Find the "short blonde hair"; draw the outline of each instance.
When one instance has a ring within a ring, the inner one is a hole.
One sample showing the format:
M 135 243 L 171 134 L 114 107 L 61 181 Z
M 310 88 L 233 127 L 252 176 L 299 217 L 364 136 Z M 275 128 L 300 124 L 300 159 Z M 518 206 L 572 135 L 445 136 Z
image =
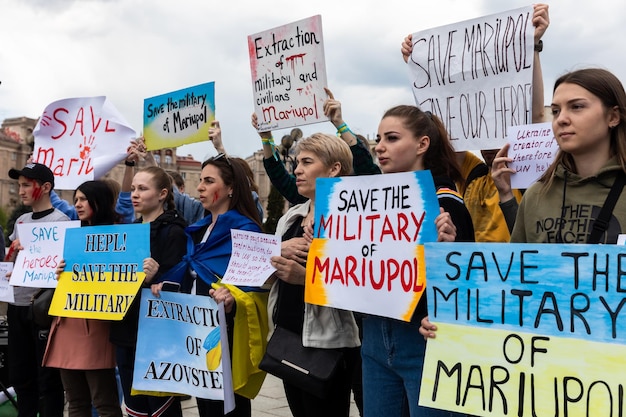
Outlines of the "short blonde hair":
M 316 133 L 297 142 L 295 150 L 296 156 L 302 151 L 308 151 L 318 156 L 324 165 L 328 168 L 338 162 L 341 166 L 338 176 L 343 176 L 350 175 L 353 170 L 353 160 L 350 148 L 343 140 L 332 135 L 321 133 Z

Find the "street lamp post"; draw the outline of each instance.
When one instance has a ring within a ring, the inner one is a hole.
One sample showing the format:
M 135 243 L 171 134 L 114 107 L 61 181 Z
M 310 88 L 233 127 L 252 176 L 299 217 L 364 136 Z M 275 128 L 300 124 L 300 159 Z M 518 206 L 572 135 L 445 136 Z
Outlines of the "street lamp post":
M 295 162 L 293 158 L 290 154 L 290 151 L 294 143 L 294 139 L 289 135 L 284 135 L 281 140 L 281 147 L 280 151 L 283 159 L 283 163 L 288 172 L 291 174 L 293 173 L 294 167 Z
M 296 162 L 292 155 L 291 157 L 290 151 L 293 146 L 303 135 L 302 131 L 298 128 L 293 128 L 289 135 L 284 135 L 281 140 L 280 151 L 283 159 L 283 163 L 288 172 L 292 174 L 295 168 Z

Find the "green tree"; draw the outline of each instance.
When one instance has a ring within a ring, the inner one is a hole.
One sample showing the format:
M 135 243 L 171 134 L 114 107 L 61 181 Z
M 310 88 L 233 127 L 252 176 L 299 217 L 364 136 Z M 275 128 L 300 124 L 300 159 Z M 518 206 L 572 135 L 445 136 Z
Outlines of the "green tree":
M 1 226 L 4 231 L 6 229 L 8 218 L 8 216 L 5 210 L 1 207 L 0 208 L 0 228 Z
M 267 213 L 267 217 L 265 223 L 263 224 L 263 228 L 266 233 L 275 233 L 276 228 L 278 221 L 283 214 L 284 210 L 285 202 L 284 198 L 276 188 L 272 185 L 268 196 Z
M 16 220 L 23 214 L 32 211 L 32 208 L 24 205 L 20 204 L 13 210 L 7 222 L 5 230 L 5 241 L 9 244 L 8 237 L 13 231 Z
M 6 247 L 7 238 L 4 234 L 7 228 L 7 222 L 8 220 L 6 212 L 3 208 L 0 207 L 0 233 L 2 233 L 1 237 L 3 238 L 2 241 Z M 0 255 L 4 252 L 4 248 L 0 248 Z M 1 242 L 0 245 L 2 244 Z M 1 258 L 0 261 L 2 260 Z

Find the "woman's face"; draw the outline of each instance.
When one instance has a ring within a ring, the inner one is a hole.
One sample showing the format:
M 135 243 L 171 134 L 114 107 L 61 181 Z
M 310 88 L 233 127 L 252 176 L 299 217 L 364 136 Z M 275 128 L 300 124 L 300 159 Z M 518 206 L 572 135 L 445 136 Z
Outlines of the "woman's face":
M 315 195 L 316 178 L 336 176 L 333 169 L 326 166 L 316 154 L 310 151 L 302 150 L 297 157 L 297 166 L 293 173 L 296 177 L 296 184 L 299 194 L 313 200 Z
M 229 209 L 230 201 L 229 194 L 232 194 L 232 188 L 225 185 L 222 179 L 220 171 L 217 167 L 211 164 L 207 164 L 201 171 L 201 179 L 197 189 L 199 195 L 199 199 L 205 209 L 210 211 L 214 215 L 225 213 Z
M 76 190 L 74 198 L 74 206 L 76 210 L 78 217 L 81 221 L 90 222 L 93 216 L 93 210 L 90 205 L 84 193 L 80 190 Z
M 143 214 L 150 213 L 163 207 L 163 202 L 167 194 L 167 190 L 159 190 L 155 187 L 153 176 L 146 172 L 138 172 L 134 177 L 131 186 L 131 199 L 135 212 Z
M 415 137 L 411 131 L 404 127 L 403 119 L 393 116 L 389 116 L 382 119 L 379 125 L 375 149 L 381 168 L 384 173 L 391 173 L 423 170 L 422 157 L 424 150 L 419 139 Z
M 598 97 L 579 85 L 570 83 L 562 83 L 555 90 L 551 107 L 553 116 L 552 126 L 554 135 L 561 149 L 575 156 L 580 155 L 606 155 L 610 148 L 610 131 L 609 126 L 616 126 L 619 122 L 619 116 L 616 110 L 606 108 Z

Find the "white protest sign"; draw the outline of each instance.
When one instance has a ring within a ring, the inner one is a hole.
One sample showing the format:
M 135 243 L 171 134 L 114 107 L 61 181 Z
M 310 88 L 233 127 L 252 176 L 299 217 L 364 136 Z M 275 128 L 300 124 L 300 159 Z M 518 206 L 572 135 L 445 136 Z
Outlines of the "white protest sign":
M 537 124 L 518 126 L 514 126 L 510 128 L 508 142 L 510 144 L 508 156 L 514 160 L 509 166 L 516 171 L 516 174 L 511 176 L 511 184 L 512 188 L 519 189 L 527 188 L 537 180 L 546 170 L 553 161 L 559 149 L 558 144 L 554 137 L 550 123 Z
M 62 221 L 60 222 L 37 222 L 16 224 L 18 238 L 23 249 L 19 251 L 14 266 L 10 281 L 10 285 L 41 288 L 53 288 L 57 287 L 56 269 L 63 258 L 65 235 L 67 229 L 80 227 L 80 221 Z
M 33 132 L 35 139 L 33 160 L 49 167 L 55 175 L 55 189 L 74 189 L 85 181 L 102 177 L 126 156 L 126 150 L 131 139 L 136 138 L 136 133 L 112 104 L 103 96 L 95 97 L 63 99 L 52 103 L 46 107 Z
M 6 275 L 13 270 L 13 262 L 0 262 L 0 301 L 5 302 L 14 303 L 14 297 L 13 286 L 9 285 L 9 279 Z
M 232 247 L 232 252 L 226 272 L 220 283 L 230 284 L 240 286 L 249 286 L 258 287 L 262 286 L 276 269 L 271 264 L 269 259 L 273 256 L 280 256 L 281 252 L 281 238 L 275 235 L 248 231 L 231 229 Z
M 426 287 L 423 243 L 437 240 L 435 220 L 440 211 L 433 178 L 429 170 L 412 172 L 327 178 L 316 178 L 314 237 L 309 249 L 306 267 L 305 292 L 305 302 L 309 303 L 410 321 Z
M 410 72 L 410 80 L 417 105 L 424 111 L 430 111 L 442 120 L 457 151 L 476 149 L 499 149 L 504 145 L 510 126 L 531 124 L 533 50 L 534 46 L 532 18 L 534 9 L 530 6 L 523 8 L 413 33 L 412 37 L 413 49 L 408 61 Z
M 317 15 L 306 19 L 248 36 L 248 43 L 255 111 L 258 117 L 258 131 L 275 130 L 329 120 L 323 113 L 323 103 L 327 98 L 324 88 L 327 84 L 321 16 Z

